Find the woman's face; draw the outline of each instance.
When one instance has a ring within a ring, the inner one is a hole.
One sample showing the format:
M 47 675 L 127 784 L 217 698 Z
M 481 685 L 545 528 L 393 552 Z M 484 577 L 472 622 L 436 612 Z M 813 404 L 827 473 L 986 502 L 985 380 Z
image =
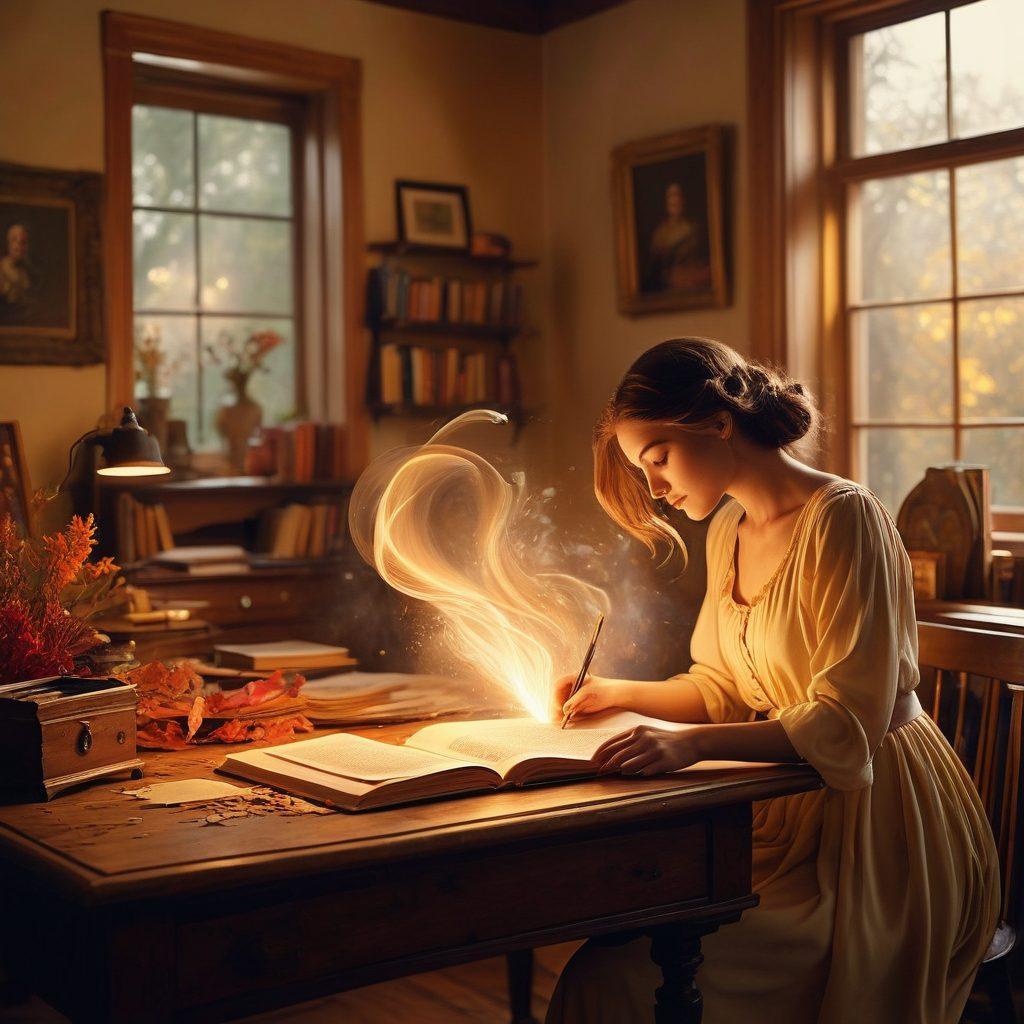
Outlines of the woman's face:
M 691 520 L 700 521 L 715 510 L 726 491 L 734 473 L 733 452 L 723 439 L 731 434 L 732 424 L 728 412 L 713 418 L 709 425 L 698 428 L 625 419 L 615 427 L 618 442 L 628 461 L 644 473 L 652 497 L 665 499 L 667 503 L 684 512 Z

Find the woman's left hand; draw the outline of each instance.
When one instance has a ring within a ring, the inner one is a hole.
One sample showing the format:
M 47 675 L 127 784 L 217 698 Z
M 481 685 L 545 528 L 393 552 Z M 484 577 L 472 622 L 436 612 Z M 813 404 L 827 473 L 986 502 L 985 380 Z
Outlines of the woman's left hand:
M 679 731 L 658 729 L 650 726 L 642 725 L 608 739 L 596 752 L 594 758 L 602 774 L 617 772 L 624 774 L 651 775 L 675 771 L 700 761 L 706 757 L 699 749 L 700 727 Z

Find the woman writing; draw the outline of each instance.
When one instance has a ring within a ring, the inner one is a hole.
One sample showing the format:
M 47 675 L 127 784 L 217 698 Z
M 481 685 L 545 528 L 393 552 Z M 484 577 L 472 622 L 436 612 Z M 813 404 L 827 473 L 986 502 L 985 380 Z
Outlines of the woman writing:
M 595 490 L 610 517 L 654 551 L 658 541 L 683 542 L 659 511 L 666 504 L 697 520 L 713 515 L 707 534 L 707 592 L 691 638 L 691 670 L 668 680 L 649 682 L 592 677 L 562 709 L 576 719 L 611 707 L 667 720 L 702 724 L 682 733 L 640 727 L 609 740 L 598 754 L 606 770 L 643 775 L 672 771 L 702 760 L 807 761 L 823 777 L 825 789 L 754 804 L 753 883 L 761 903 L 703 942 L 704 963 L 698 973 L 706 1024 L 768 1019 L 794 1024 L 956 1024 L 997 922 L 999 891 L 997 854 L 982 805 L 964 768 L 918 700 L 917 636 L 910 561 L 890 516 L 870 489 L 803 464 L 786 450 L 817 426 L 816 407 L 800 385 L 746 361 L 728 346 L 707 339 L 687 338 L 662 343 L 638 358 L 621 382 L 595 431 Z M 618 946 L 584 945 L 567 965 L 551 1002 L 548 1024 L 623 1024 L 650 1019 L 660 973 L 649 957 L 649 939 Z M 563 701 L 572 680 L 559 680 L 555 694 Z

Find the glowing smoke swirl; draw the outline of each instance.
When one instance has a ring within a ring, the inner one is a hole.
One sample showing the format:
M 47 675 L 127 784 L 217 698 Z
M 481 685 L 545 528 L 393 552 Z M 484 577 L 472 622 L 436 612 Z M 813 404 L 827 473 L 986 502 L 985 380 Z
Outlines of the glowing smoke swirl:
M 550 684 L 558 675 L 577 672 L 598 611 L 609 611 L 604 592 L 569 575 L 530 572 L 515 555 L 511 536 L 523 508 L 525 480 L 520 474 L 510 483 L 480 454 L 443 442 L 458 429 L 471 423 L 507 424 L 506 416 L 487 410 L 473 410 L 454 419 L 422 446 L 392 450 L 373 462 L 357 481 L 349 508 L 350 531 L 360 553 L 395 590 L 433 605 L 444 617 L 450 649 L 485 680 L 498 684 L 533 717 L 547 721 Z

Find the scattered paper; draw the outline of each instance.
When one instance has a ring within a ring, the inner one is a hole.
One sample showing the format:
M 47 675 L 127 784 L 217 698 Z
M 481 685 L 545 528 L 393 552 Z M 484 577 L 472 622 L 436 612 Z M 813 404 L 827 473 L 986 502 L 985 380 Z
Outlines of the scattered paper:
M 123 793 L 159 806 L 172 806 L 189 803 L 209 802 L 230 797 L 239 797 L 250 793 L 252 789 L 237 786 L 217 780 L 199 779 L 189 779 L 149 785 L 135 790 L 122 790 Z

